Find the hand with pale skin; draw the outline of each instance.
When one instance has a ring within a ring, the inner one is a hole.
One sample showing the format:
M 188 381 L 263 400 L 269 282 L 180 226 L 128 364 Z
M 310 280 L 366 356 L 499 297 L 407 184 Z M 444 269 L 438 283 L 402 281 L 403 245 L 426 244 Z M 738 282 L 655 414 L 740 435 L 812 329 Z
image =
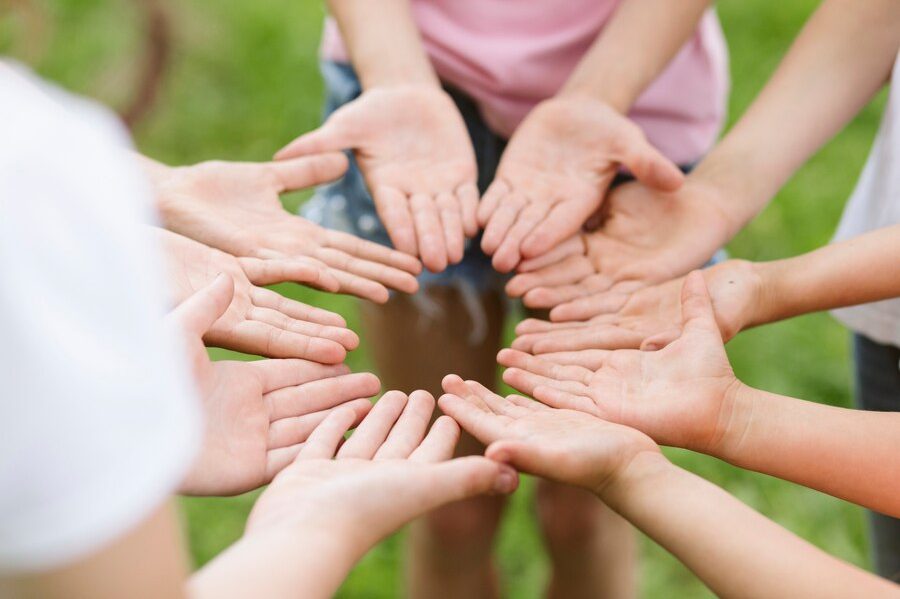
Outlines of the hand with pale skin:
M 530 399 L 515 395 L 504 398 L 493 393 L 478 382 L 466 381 L 455 375 L 447 375 L 442 384 L 446 394 L 438 400 L 442 411 L 460 423 L 461 427 L 487 446 L 485 457 L 513 466 L 520 471 L 584 488 L 595 493 L 601 493 L 609 481 L 625 470 L 635 457 L 644 452 L 659 453 L 659 447 L 643 433 L 576 410 L 552 408 Z
M 610 421 L 639 429 L 659 443 L 709 452 L 714 449 L 734 407 L 735 394 L 741 388 L 729 363 L 702 274 L 694 272 L 685 279 L 681 296 L 682 330 L 680 337 L 658 351 L 620 350 L 615 351 L 593 350 L 588 360 L 579 360 L 575 352 L 561 355 L 562 364 L 510 349 L 501 350 L 497 361 L 507 368 L 502 379 L 515 388 L 553 407 L 579 410 Z M 590 368 L 573 362 L 590 362 Z M 645 344 L 657 343 L 652 336 Z
M 653 188 L 669 191 L 678 189 L 684 177 L 676 166 L 648 143 L 639 127 L 605 103 L 585 96 L 556 96 L 535 107 L 512 137 L 497 170 L 495 179 L 486 192 L 478 210 L 478 219 L 484 230 L 482 249 L 493 258 L 493 265 L 499 272 L 509 272 L 523 260 L 539 257 L 579 231 L 587 219 L 599 208 L 608 187 L 621 167 L 627 168 L 641 181 Z
M 439 272 L 462 259 L 465 238 L 477 234 L 476 210 L 478 205 L 477 172 L 474 152 L 463 120 L 451 98 L 436 85 L 415 84 L 378 87 L 365 91 L 359 98 L 335 111 L 321 127 L 296 139 L 275 156 L 279 159 L 343 149 L 352 149 L 372 195 L 378 213 L 396 249 L 413 256 L 419 256 L 430 271 Z
M 370 398 L 380 390 L 378 378 L 369 373 L 351 374 L 346 365 L 325 365 L 298 359 L 275 359 L 250 362 L 230 361 L 211 362 L 201 338 L 230 305 L 234 289 L 232 281 L 227 275 L 221 274 L 174 309 L 167 319 L 167 324 L 182 334 L 203 407 L 205 430 L 201 449 L 190 472 L 179 488 L 179 493 L 191 495 L 232 495 L 247 492 L 269 483 L 278 472 L 293 461 L 314 429 L 338 406 L 354 415 L 354 422 L 359 422 L 370 410 Z
M 275 292 L 252 284 L 246 273 L 263 283 L 271 282 L 270 267 L 257 263 L 255 259 L 237 258 L 171 232 L 159 229 L 151 229 L 151 233 L 156 235 L 166 258 L 167 278 L 172 304 L 178 304 L 214 280 L 219 273 L 227 274 L 234 282 L 234 295 L 228 308 L 203 336 L 205 342 L 210 345 L 247 353 L 279 358 L 300 358 L 327 364 L 341 363 L 345 358 L 347 351 L 356 348 L 359 342 L 357 335 L 346 327 L 344 319 L 337 314 L 288 299 Z
M 684 277 L 642 289 L 624 298 L 624 302 L 618 309 L 614 300 L 609 301 L 610 311 L 596 316 L 587 321 L 550 322 L 537 319 L 525 319 L 516 328 L 516 338 L 512 344 L 513 349 L 533 354 L 546 354 L 547 359 L 591 368 L 598 367 L 605 352 L 581 350 L 658 349 L 679 336 L 682 324 L 681 299 Z M 723 341 L 728 341 L 752 322 L 755 307 L 760 301 L 761 288 L 760 275 L 749 261 L 731 260 L 701 271 L 710 294 L 715 316 Z M 643 345 L 650 337 L 654 340 L 652 346 Z
M 679 191 L 672 193 L 654 191 L 637 182 L 624 184 L 611 191 L 604 206 L 605 216 L 599 229 L 588 233 L 579 233 L 541 257 L 521 263 L 517 275 L 507 284 L 506 291 L 512 297 L 521 297 L 529 308 L 551 308 L 550 317 L 553 321 L 582 320 L 620 308 L 631 293 L 643 287 L 671 280 L 703 265 L 730 238 L 728 221 L 711 199 L 717 192 L 714 187 L 689 180 Z
M 448 416 L 440 416 L 429 429 L 435 402 L 429 393 L 419 390 L 408 396 L 395 390 L 385 394 L 346 441 L 345 436 L 357 417 L 351 409 L 337 408 L 313 431 L 293 462 L 281 471 L 261 496 L 249 516 L 245 537 L 196 575 L 192 584 L 198 589 L 227 588 L 229 596 L 241 596 L 242 589 L 266 596 L 286 596 L 295 594 L 299 569 L 305 597 L 331 597 L 356 561 L 384 537 L 415 518 L 442 505 L 486 493 L 511 493 L 518 485 L 518 476 L 512 468 L 480 456 L 451 459 L 460 433 L 458 425 Z M 262 564 L 278 563 L 287 551 L 297 565 L 288 572 L 273 571 L 260 586 L 251 587 L 228 563 L 252 556 Z M 221 587 L 224 578 L 230 583 Z
M 294 281 L 328 291 L 351 294 L 380 303 L 387 302 L 389 288 L 411 293 L 419 289 L 415 278 L 422 266 L 415 258 L 343 232 L 327 230 L 303 218 L 286 212 L 279 199 L 280 194 L 327 182 L 341 176 L 347 168 L 347 159 L 342 153 L 329 153 L 280 162 L 262 163 L 207 162 L 185 167 L 168 167 L 144 159 L 145 169 L 153 182 L 163 220 L 168 229 L 233 255 L 256 260 L 261 268 L 271 268 L 270 282 Z M 319 274 L 316 279 L 296 274 L 289 268 L 291 264 L 316 266 Z

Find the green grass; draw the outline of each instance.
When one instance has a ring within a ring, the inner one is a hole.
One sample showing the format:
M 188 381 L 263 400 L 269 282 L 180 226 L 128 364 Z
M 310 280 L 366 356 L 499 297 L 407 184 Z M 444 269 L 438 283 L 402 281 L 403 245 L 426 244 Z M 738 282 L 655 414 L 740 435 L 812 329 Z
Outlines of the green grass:
M 134 133 L 141 150 L 163 160 L 181 164 L 211 158 L 263 160 L 298 133 L 316 126 L 319 119 L 322 88 L 315 61 L 323 9 L 319 0 L 184 0 L 168 3 L 175 27 L 175 50 L 159 102 Z M 37 0 L 31 3 L 45 20 L 45 27 L 37 31 L 16 14 L 0 11 L 0 53 L 10 53 L 34 65 L 44 75 L 70 88 L 118 106 L 127 101 L 134 75 L 133 61 L 139 53 L 141 24 L 133 2 L 109 0 Z M 777 198 L 729 247 L 734 256 L 763 261 L 804 252 L 827 242 L 867 153 L 885 100 L 880 97 L 794 177 Z M 744 333 L 728 345 L 738 376 L 757 387 L 842 406 L 850 405 L 848 340 L 846 332 L 826 315 L 814 315 Z M 868 565 L 862 511 L 842 501 L 762 475 L 744 472 L 710 458 L 681 451 L 670 451 L 675 462 L 715 482 L 786 527 L 833 554 L 864 567 Z M 733 119 L 748 106 L 817 2 L 811 0 L 723 0 L 718 7 L 731 49 L 733 92 L 729 109 Z M 507 597 L 538 597 L 548 572 L 530 507 L 533 486 L 529 480 L 513 499 L 502 528 L 498 546 Z M 254 495 L 228 499 L 194 499 L 182 501 L 192 552 L 197 564 L 204 563 L 239 536 Z M 395 597 L 402 593 L 402 539 L 393 537 L 376 549 L 358 566 L 340 593 L 342 597 Z M 657 545 L 642 540 L 642 593 L 647 597 L 710 595 L 694 576 Z M 340 311 L 354 327 L 358 321 L 353 301 L 282 285 L 281 292 Z M 365 346 L 349 358 L 355 370 L 369 367 Z M 285 199 L 294 208 L 303 195 Z

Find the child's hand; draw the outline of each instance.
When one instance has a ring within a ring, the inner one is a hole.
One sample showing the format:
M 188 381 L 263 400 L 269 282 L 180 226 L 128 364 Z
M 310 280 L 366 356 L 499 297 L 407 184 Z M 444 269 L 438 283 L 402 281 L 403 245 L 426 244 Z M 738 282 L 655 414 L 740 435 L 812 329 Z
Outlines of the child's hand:
M 577 234 L 546 254 L 519 264 L 518 273 L 507 285 L 506 290 L 511 297 L 522 297 L 527 306 L 535 308 L 552 308 L 551 320 L 584 320 L 620 307 L 631 293 L 647 285 L 665 282 L 702 266 L 728 239 L 730 226 L 725 216 L 719 212 L 713 199 L 719 191 L 688 178 L 684 186 L 674 194 L 655 191 L 637 182 L 624 184 L 611 191 L 604 205 L 602 225 L 594 232 Z
M 509 464 L 522 471 L 565 483 L 580 486 L 598 494 L 630 464 L 635 456 L 643 452 L 659 453 L 659 448 L 650 438 L 636 430 L 608 422 L 580 411 L 551 408 L 524 397 L 513 395 L 503 399 L 475 381 L 465 381 L 454 375 L 447 375 L 442 384 L 447 394 L 440 398 L 440 408 L 477 439 L 488 446 L 485 455 L 496 461 Z
M 194 495 L 230 495 L 246 492 L 268 483 L 273 476 L 293 460 L 312 430 L 337 406 L 343 406 L 358 422 L 371 408 L 368 398 L 378 393 L 380 385 L 376 376 L 367 373 L 351 374 L 345 365 L 325 365 L 298 359 L 264 360 L 249 362 L 225 361 L 211 362 L 200 338 L 229 306 L 234 288 L 227 275 L 219 275 L 213 282 L 188 298 L 167 317 L 167 326 L 175 327 L 183 336 L 203 406 L 205 429 L 201 450 L 179 492 Z
M 421 266 L 417 260 L 404 254 L 342 232 L 330 231 L 284 210 L 278 194 L 316 185 L 339 177 L 346 171 L 347 159 L 340 153 L 330 153 L 274 163 L 247 163 L 207 162 L 187 167 L 150 169 L 165 225 L 171 230 L 244 259 L 254 270 L 247 272 L 253 282 L 261 285 L 287 281 L 302 283 L 328 291 L 347 293 L 382 303 L 388 300 L 388 287 L 411 293 L 419 288 L 414 276 L 420 272 Z
M 622 296 L 624 302 L 620 307 L 613 294 L 606 294 L 607 305 L 596 308 L 609 310 L 586 321 L 550 322 L 528 318 L 516 327 L 517 337 L 511 347 L 532 354 L 545 354 L 551 352 L 573 352 L 569 362 L 590 368 L 597 354 L 577 351 L 587 349 L 639 349 L 646 339 L 655 337 L 656 349 L 662 347 L 667 341 L 658 334 L 672 331 L 676 337 L 682 322 L 680 295 L 685 280 L 681 278 L 641 289 L 630 295 Z M 754 310 L 759 301 L 761 282 L 759 274 L 750 262 L 731 260 L 702 271 L 710 294 L 717 324 L 724 341 L 728 341 L 752 321 Z
M 350 558 L 356 559 L 382 538 L 416 517 L 447 503 L 486 493 L 511 493 L 517 486 L 517 473 L 508 467 L 481 457 L 451 459 L 459 436 L 459 427 L 450 417 L 439 417 L 428 430 L 435 403 L 433 397 L 424 391 L 415 391 L 409 397 L 395 390 L 385 394 L 345 443 L 344 436 L 357 416 L 350 410 L 342 408 L 335 411 L 312 433 L 292 464 L 282 471 L 258 500 L 249 517 L 246 536 L 251 537 L 269 532 L 296 534 L 297 543 L 318 530 L 334 543 L 349 543 Z
M 420 257 L 427 268 L 436 273 L 463 259 L 465 237 L 477 234 L 476 210 L 478 205 L 477 170 L 474 152 L 462 118 L 450 97 L 437 86 L 407 85 L 371 89 L 333 113 L 321 128 L 301 136 L 279 152 L 276 157 L 283 159 L 307 154 L 346 149 L 353 149 L 380 216 L 395 247 L 402 252 Z
M 639 429 L 661 444 L 683 447 L 707 452 L 719 442 L 726 430 L 735 399 L 733 394 L 740 386 L 729 364 L 702 275 L 695 271 L 684 280 L 681 306 L 683 329 L 679 338 L 658 351 L 619 350 L 615 351 L 590 350 L 594 369 L 572 364 L 561 365 L 514 350 L 502 350 L 497 361 L 508 367 L 503 378 L 510 385 L 554 407 L 581 410 L 608 420 Z M 658 339 L 650 338 L 644 342 L 648 345 L 667 342 L 673 332 L 665 332 Z M 565 362 L 578 361 L 568 354 L 561 357 Z
M 509 272 L 522 260 L 540 256 L 580 230 L 585 221 L 599 206 L 620 165 L 629 168 L 638 179 L 654 187 L 670 191 L 678 188 L 684 179 L 679 169 L 648 143 L 639 127 L 604 103 L 585 97 L 565 96 L 547 100 L 534 108 L 512 137 L 499 166 L 494 181 L 486 192 L 478 210 L 478 220 L 485 230 L 482 240 L 482 249 L 493 256 L 493 265 L 500 272 Z
M 237 258 L 171 232 L 155 229 L 167 260 L 167 280 L 174 304 L 183 301 L 197 290 L 210 283 L 218 273 L 226 273 L 234 282 L 234 296 L 223 315 L 205 332 L 204 339 L 208 344 L 247 353 L 282 358 L 301 358 L 328 364 L 343 362 L 347 350 L 355 349 L 359 342 L 357 335 L 347 328 L 343 318 L 337 314 L 285 298 L 273 291 L 252 285 L 247 273 L 256 278 L 258 265 L 254 259 Z

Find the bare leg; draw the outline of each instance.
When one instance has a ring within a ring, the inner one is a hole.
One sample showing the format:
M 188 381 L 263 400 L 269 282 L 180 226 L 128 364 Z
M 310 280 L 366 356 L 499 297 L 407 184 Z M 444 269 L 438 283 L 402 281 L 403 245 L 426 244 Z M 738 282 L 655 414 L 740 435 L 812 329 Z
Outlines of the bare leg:
M 552 599 L 607 598 L 624 599 L 634 597 L 636 593 L 636 537 L 630 525 L 591 494 L 578 488 L 542 480 L 538 482 L 537 497 L 539 520 L 553 568 L 547 596 Z
M 486 334 L 476 345 L 470 345 L 469 334 L 474 324 L 459 291 L 450 287 L 434 287 L 425 292 L 440 310 L 440 316 L 430 321 L 419 313 L 411 297 L 395 295 L 385 306 L 363 305 L 362 314 L 367 338 L 377 340 L 371 350 L 385 389 L 399 389 L 407 392 L 420 388 L 440 396 L 440 380 L 445 374 L 454 373 L 493 388 L 496 382 L 496 353 L 500 347 L 504 310 L 502 298 L 495 292 L 478 298 L 485 314 Z M 504 503 L 501 497 L 481 497 L 444 507 L 422 518 L 411 526 L 407 551 L 407 573 L 408 593 L 411 598 L 453 598 L 478 599 L 498 596 L 498 581 L 491 562 L 491 551 Z M 461 455 L 483 453 L 483 447 L 472 438 L 464 434 L 457 451 Z

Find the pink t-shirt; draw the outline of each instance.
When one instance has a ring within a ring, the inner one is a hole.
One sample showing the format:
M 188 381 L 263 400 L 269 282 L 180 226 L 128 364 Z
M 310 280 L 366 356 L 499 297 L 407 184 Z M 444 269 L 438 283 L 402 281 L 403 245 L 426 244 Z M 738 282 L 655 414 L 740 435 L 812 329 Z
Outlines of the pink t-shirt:
M 413 13 L 433 65 L 443 81 L 465 92 L 476 101 L 487 124 L 498 133 L 508 138 L 535 104 L 556 94 L 620 3 L 616 0 L 412 0 Z M 714 12 L 710 10 L 703 17 L 694 36 L 683 47 L 660 76 L 649 86 L 632 107 L 630 116 L 644 131 L 651 142 L 677 164 L 696 162 L 710 147 L 719 133 L 724 117 L 729 83 L 725 40 Z M 330 17 L 325 24 L 321 52 L 323 58 L 347 62 L 347 55 L 336 24 Z

